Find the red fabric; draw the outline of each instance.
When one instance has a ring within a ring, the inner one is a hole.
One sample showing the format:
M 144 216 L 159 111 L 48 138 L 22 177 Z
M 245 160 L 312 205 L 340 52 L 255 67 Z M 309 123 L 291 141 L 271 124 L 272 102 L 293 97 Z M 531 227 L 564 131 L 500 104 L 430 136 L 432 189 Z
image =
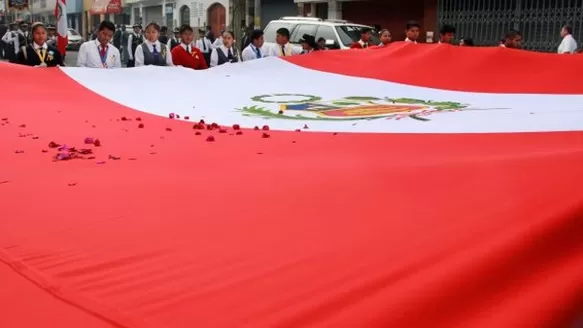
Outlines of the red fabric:
M 574 321 L 583 303 L 583 169 L 583 132 L 494 134 L 343 134 L 270 131 L 271 139 L 260 138 L 262 131 L 244 131 L 244 135 L 215 134 L 216 143 L 204 142 L 206 134 L 196 137 L 190 123 L 148 115 L 124 107 L 90 92 L 56 69 L 42 69 L 0 64 L 0 74 L 13 78 L 0 81 L 0 87 L 11 90 L 2 106 L 0 131 L 2 219 L 0 223 L 0 260 L 13 270 L 0 270 L 0 281 L 15 281 L 14 271 L 54 295 L 53 303 L 64 301 L 100 320 L 126 327 L 563 327 Z M 27 302 L 4 302 L 2 321 L 22 323 L 26 327 L 87 327 L 85 318 L 71 307 L 58 318 L 29 316 L 19 320 L 16 316 L 49 301 L 25 287 L 0 292 Z M 508 71 L 506 79 L 523 81 L 511 86 L 524 92 L 538 92 L 542 87 L 541 78 L 527 79 L 540 56 L 531 53 L 531 65 L 522 66 L 515 51 L 503 55 L 486 48 L 453 62 L 465 68 L 473 61 L 505 59 L 528 69 Z M 435 62 L 428 47 L 388 49 L 383 58 L 394 65 L 379 65 L 367 73 L 351 71 L 354 75 L 386 73 L 385 79 L 412 79 L 394 67 L 421 76 L 402 53 L 425 53 L 428 62 Z M 51 161 L 55 151 L 46 147 L 50 141 L 80 147 L 87 136 L 98 137 L 103 145 L 95 149 L 96 160 Z M 349 61 L 357 52 L 364 56 L 356 64 L 378 57 L 382 50 L 356 52 L 326 52 L 289 59 L 322 70 L 342 56 Z M 546 87 L 552 91 L 561 83 L 566 91 L 582 93 L 583 85 L 573 86 L 571 72 L 542 69 Z M 482 69 L 466 88 L 477 91 L 500 88 L 506 81 Z M 450 82 L 434 77 L 443 67 L 423 63 L 426 75 L 415 84 Z M 68 97 L 56 100 L 46 81 L 68 91 Z M 452 69 L 449 79 L 465 82 L 467 71 Z M 435 46 L 433 50 L 444 61 L 451 53 Z M 557 56 L 550 59 L 559 66 L 573 56 Z M 583 63 L 572 62 L 573 71 L 580 71 Z M 137 116 L 145 128 L 138 128 Z
M 179 65 L 185 67 L 191 68 L 196 70 L 207 69 L 208 67 L 203 55 L 201 51 L 197 47 L 192 47 L 191 53 L 189 53 L 181 46 L 176 46 L 172 51 L 172 58 L 174 65 Z
M 360 40 L 359 42 L 355 42 L 351 44 L 350 48 L 353 49 L 364 49 L 363 44 L 360 43 Z

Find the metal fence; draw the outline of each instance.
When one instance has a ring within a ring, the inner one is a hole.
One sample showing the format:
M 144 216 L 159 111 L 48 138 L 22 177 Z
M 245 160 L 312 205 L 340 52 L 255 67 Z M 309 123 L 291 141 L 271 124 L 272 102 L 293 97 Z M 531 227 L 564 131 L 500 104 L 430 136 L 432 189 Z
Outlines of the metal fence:
M 471 37 L 477 45 L 495 45 L 503 38 L 507 31 L 513 28 L 519 30 L 523 37 L 523 45 L 525 49 L 551 52 L 556 51 L 561 39 L 559 34 L 562 26 L 570 22 L 574 29 L 574 37 L 579 41 L 583 41 L 583 0 L 438 0 L 438 19 L 439 25 L 450 24 L 456 27 L 458 37 Z

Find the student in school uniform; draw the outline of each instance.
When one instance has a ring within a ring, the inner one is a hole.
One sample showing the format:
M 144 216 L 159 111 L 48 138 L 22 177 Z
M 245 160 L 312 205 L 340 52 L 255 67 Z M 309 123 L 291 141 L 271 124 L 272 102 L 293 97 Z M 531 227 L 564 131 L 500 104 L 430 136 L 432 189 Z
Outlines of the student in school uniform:
M 410 21 L 406 23 L 406 28 L 405 32 L 406 36 L 405 42 L 417 44 L 417 41 L 419 37 L 420 33 L 420 25 L 418 22 L 414 21 Z
M 387 29 L 382 29 L 379 34 L 379 37 L 380 41 L 379 46 L 382 47 L 388 46 L 391 42 L 392 39 L 390 31 Z
M 281 28 L 276 31 L 276 45 L 271 48 L 271 56 L 283 57 L 288 56 L 297 55 L 301 53 L 301 51 L 294 47 L 289 43 L 290 33 L 287 28 Z
M 250 36 L 251 42 L 242 52 L 242 57 L 243 61 L 247 61 L 264 58 L 269 55 L 267 51 L 263 48 L 264 42 L 264 31 L 256 29 L 252 31 Z
M 127 50 L 128 48 L 128 60 L 127 67 L 135 67 L 135 60 L 134 55 L 138 46 L 144 42 L 144 38 L 142 34 L 142 24 L 133 24 L 133 32 L 128 37 Z
M 12 63 L 17 63 L 17 55 L 21 48 L 19 34 L 22 34 L 22 31 L 18 29 L 18 22 L 14 22 L 9 25 L 10 30 L 9 30 L 2 36 L 2 40 L 5 44 L 5 57 Z
M 304 34 L 300 40 L 303 49 L 302 54 L 308 54 L 319 50 L 319 47 L 316 41 L 314 36 L 308 34 Z
M 201 51 L 196 47 L 195 47 L 193 42 L 194 36 L 194 29 L 188 25 L 182 25 L 180 28 L 180 36 L 181 42 L 180 46 L 176 47 L 171 51 L 173 64 L 177 66 L 181 66 L 197 70 L 207 69 L 208 67 L 203 55 Z
M 115 33 L 115 25 L 109 21 L 102 21 L 97 32 L 97 38 L 98 39 L 84 42 L 79 49 L 78 53 L 77 62 L 77 67 L 99 68 L 106 69 L 121 68 L 121 58 L 119 50 L 114 45 L 110 43 Z
M 170 38 L 169 39 L 167 44 L 170 48 L 170 50 L 172 50 L 176 47 L 180 45 L 180 33 L 179 28 L 175 28 L 173 32 L 174 32 L 173 36 Z
M 351 44 L 350 48 L 353 49 L 365 49 L 369 47 L 370 46 L 370 42 L 372 38 L 372 29 L 367 27 L 361 29 L 361 37 L 358 41 Z
M 41 23 L 36 23 L 32 25 L 32 43 L 22 47 L 18 55 L 18 63 L 29 66 L 40 67 L 49 67 L 62 66 L 63 62 L 62 57 L 58 49 L 52 46 L 48 46 L 46 42 L 47 40 L 47 31 L 45 25 Z
M 228 62 L 231 63 L 235 63 L 239 61 L 239 55 L 237 50 L 234 46 L 234 33 L 229 31 L 224 32 L 222 36 L 223 44 L 212 51 L 210 62 L 210 67 L 220 66 Z
M 171 52 L 168 46 L 159 42 L 158 37 L 159 37 L 160 27 L 157 23 L 152 22 L 147 25 L 145 29 L 145 34 L 146 40 L 136 48 L 134 55 L 135 67 L 152 65 L 157 66 L 173 66 Z
M 196 42 L 196 46 L 202 53 L 206 61 L 207 65 L 207 67 L 210 63 L 210 59 L 213 48 L 211 41 L 205 36 L 205 32 L 203 28 L 199 29 L 199 38 Z
M 48 35 L 47 44 L 47 45 L 55 47 L 57 47 L 57 43 L 56 26 L 52 24 L 47 24 L 46 26 Z

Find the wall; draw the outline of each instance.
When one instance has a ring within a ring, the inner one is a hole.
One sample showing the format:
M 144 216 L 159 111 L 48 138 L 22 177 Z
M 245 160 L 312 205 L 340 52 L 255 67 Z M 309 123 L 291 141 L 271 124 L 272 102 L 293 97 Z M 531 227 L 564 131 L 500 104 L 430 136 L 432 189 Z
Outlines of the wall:
M 230 20 L 229 13 L 229 0 L 193 0 L 177 0 L 174 12 L 174 17 L 178 24 L 181 24 L 180 19 L 180 8 L 184 5 L 188 6 L 190 10 L 190 24 L 196 28 L 200 23 L 200 26 L 204 26 L 208 24 L 207 20 L 208 16 L 208 8 L 215 3 L 220 3 L 225 7 L 226 17 L 226 25 L 228 25 Z
M 68 14 L 77 13 L 81 13 L 83 10 L 83 0 L 68 0 L 66 4 L 67 6 L 67 12 Z
M 405 39 L 405 26 L 407 21 L 412 20 L 418 21 L 421 25 L 422 32 L 420 38 L 421 42 L 425 42 L 425 31 L 433 31 L 437 36 L 437 0 L 410 0 L 406 1 L 392 0 L 371 0 L 369 1 L 347 2 L 342 3 L 343 19 L 356 23 L 371 25 L 377 24 L 384 28 L 390 29 L 394 41 Z
M 283 16 L 298 16 L 298 5 L 292 0 L 262 0 L 261 13 L 261 24 L 264 28 L 270 21 L 278 19 Z

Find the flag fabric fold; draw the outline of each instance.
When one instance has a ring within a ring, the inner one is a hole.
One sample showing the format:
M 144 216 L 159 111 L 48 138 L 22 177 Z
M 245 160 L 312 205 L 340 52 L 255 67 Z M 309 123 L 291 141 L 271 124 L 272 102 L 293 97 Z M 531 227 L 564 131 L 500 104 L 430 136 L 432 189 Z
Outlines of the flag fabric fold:
M 154 67 L 114 70 L 70 68 L 37 69 L 0 63 L 0 73 L 14 77 L 0 86 L 13 90 L 0 111 L 0 197 L 3 201 L 0 223 L 0 280 L 11 284 L 0 296 L 5 322 L 22 326 L 95 327 L 475 327 L 568 327 L 581 318 L 583 275 L 583 221 L 583 89 L 578 72 L 583 66 L 574 56 L 544 55 L 501 49 L 463 49 L 442 45 L 395 44 L 386 49 L 335 51 L 283 59 L 271 58 L 202 71 Z M 54 100 L 56 88 L 68 90 L 67 97 Z M 573 71 L 548 69 L 569 64 Z M 42 307 L 37 316 L 21 315 Z M 532 74 L 532 67 L 541 67 L 541 75 Z M 56 298 L 36 293 L 39 287 Z
M 68 32 L 67 15 L 66 0 L 57 0 L 55 6 L 54 14 L 57 20 L 57 47 L 59 51 L 64 57 L 66 53 L 66 49 L 68 45 Z

